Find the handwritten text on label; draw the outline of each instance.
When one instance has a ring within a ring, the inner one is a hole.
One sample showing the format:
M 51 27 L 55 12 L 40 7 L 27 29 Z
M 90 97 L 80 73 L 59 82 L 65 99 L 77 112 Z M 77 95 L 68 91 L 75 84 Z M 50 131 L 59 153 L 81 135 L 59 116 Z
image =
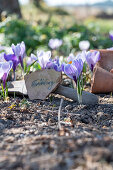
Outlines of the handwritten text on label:
M 43 85 L 48 86 L 48 90 L 51 90 L 53 85 L 57 82 L 51 81 L 50 81 L 47 79 L 36 79 L 38 80 L 34 80 L 31 85 L 32 87 L 41 86 Z

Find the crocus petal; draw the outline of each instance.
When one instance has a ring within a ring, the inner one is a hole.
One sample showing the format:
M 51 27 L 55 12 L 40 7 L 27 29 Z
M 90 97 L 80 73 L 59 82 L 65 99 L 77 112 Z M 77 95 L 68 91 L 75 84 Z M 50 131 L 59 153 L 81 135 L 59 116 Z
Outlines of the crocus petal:
M 65 57 L 61 56 L 59 58 L 59 64 L 61 65 L 63 62 L 64 58 Z
M 109 48 L 106 49 L 108 50 L 112 50 L 113 52 L 113 47 Z
M 73 65 L 77 68 L 77 72 L 76 77 L 78 78 L 80 75 L 83 69 L 83 63 L 82 59 L 77 59 L 73 61 Z
M 22 42 L 16 45 L 12 44 L 12 46 L 11 46 L 14 53 L 17 57 L 21 56 L 21 58 L 24 58 L 25 54 L 25 44 L 22 40 Z
M 65 66 L 64 64 L 64 72 L 67 76 L 76 81 L 77 77 L 77 69 L 74 65 L 70 64 L 66 64 Z
M 47 63 L 46 62 L 43 57 L 39 57 L 38 59 L 38 63 L 39 63 L 42 69 L 45 69 Z
M 60 72 L 62 71 L 62 69 L 60 65 L 59 67 L 56 63 L 54 66 L 54 70 Z
M 35 61 L 38 59 L 34 54 L 31 54 L 31 59 Z
M 15 72 L 17 65 L 18 67 L 19 61 L 18 57 L 13 54 L 9 54 L 9 55 L 4 54 L 4 57 L 6 61 L 12 61 L 13 63 L 13 67 L 12 67 L 14 72 Z
M 90 42 L 87 40 L 83 41 L 81 41 L 79 42 L 79 46 L 80 50 L 85 51 L 87 51 L 88 50 L 90 46 Z
M 0 62 L 0 79 L 4 80 L 3 81 L 4 89 L 5 87 L 5 83 L 9 73 L 13 65 L 13 62 L 11 61 L 7 62 Z
M 3 46 L 0 45 L 0 51 L 12 52 L 12 51 L 11 47 Z
M 37 55 L 38 57 L 42 57 L 44 55 L 44 51 L 37 51 Z
M 62 70 L 60 62 L 59 64 L 59 60 L 58 58 L 55 62 L 54 60 L 54 64 L 53 69 L 56 71 L 61 72 Z
M 44 54 L 48 56 L 46 57 L 50 59 L 51 57 L 51 51 L 48 51 Z
M 19 61 L 21 65 L 22 68 L 24 68 L 23 64 L 23 60 L 21 56 L 19 56 Z
M 94 57 L 93 60 L 96 65 L 96 61 L 97 63 L 100 59 L 100 52 L 99 51 L 94 53 Z
M 109 32 L 109 36 L 112 41 L 113 41 L 113 30 Z
M 42 51 L 37 51 L 37 56 L 36 56 L 33 54 L 30 55 L 32 56 L 28 59 L 27 64 L 27 65 L 31 65 L 34 61 L 37 61 L 37 64 L 38 62 L 41 67 L 41 69 L 44 69 L 49 68 L 47 69 L 53 68 L 53 64 L 51 58 L 51 52 L 49 51 L 46 52 Z
M 4 62 L 5 61 L 4 54 L 5 53 L 0 53 L 0 62 Z
M 27 66 L 31 65 L 33 62 L 33 61 L 30 56 L 27 61 Z
M 69 77 L 75 81 L 77 84 L 77 79 L 80 75 L 82 73 L 83 67 L 83 62 L 80 58 L 79 60 L 77 59 L 73 61 L 72 64 L 67 64 L 63 63 L 61 67 L 62 67 L 62 71 Z
M 62 44 L 62 40 L 56 39 L 50 39 L 48 45 L 51 49 L 55 49 L 61 46 Z
M 38 62 L 43 70 L 44 69 L 45 69 L 48 62 L 50 62 L 51 54 L 51 52 L 50 51 L 46 52 L 42 51 L 37 51 L 37 54 Z
M 86 51 L 81 51 L 83 52 L 78 53 L 76 57 L 77 60 L 81 59 L 83 62 L 83 64 L 86 60 Z
M 86 60 L 91 70 L 92 72 L 95 65 L 100 59 L 100 52 L 99 51 L 89 52 L 91 51 L 87 52 L 86 56 Z
M 3 77 L 2 78 L 3 84 L 3 88 L 5 88 L 6 80 L 8 75 L 6 74 L 8 73 L 4 73 Z
M 56 71 L 61 72 L 62 70 L 61 65 L 59 61 L 59 59 L 55 59 L 50 61 L 49 61 L 46 66 L 47 69 L 54 69 Z
M 46 69 L 53 69 L 54 67 L 54 62 L 48 62 L 46 66 Z
M 28 58 L 27 62 L 27 66 L 31 65 L 33 62 L 37 60 L 37 58 L 34 54 L 30 54 L 32 55 Z
M 5 50 L 5 47 L 0 45 L 0 51 Z
M 16 47 L 13 43 L 12 46 L 11 46 L 14 53 L 18 58 L 21 54 L 21 49 L 20 44 L 17 44 Z
M 75 58 L 74 54 L 72 52 L 67 59 L 67 61 L 70 65 L 72 63 Z
M 31 65 L 33 62 L 37 61 L 38 63 L 38 57 L 33 54 L 30 54 L 32 55 L 28 58 L 27 62 L 27 66 Z
M 20 45 L 21 50 L 20 53 L 21 57 L 24 58 L 25 54 L 25 49 L 26 51 L 25 45 L 26 44 L 22 41 Z
M 19 58 L 18 59 L 20 63 L 22 68 L 23 68 L 23 59 L 25 56 L 25 44 L 26 43 L 22 42 L 16 45 L 12 44 L 12 46 L 11 46 L 15 56 Z
M 0 63 L 0 79 L 3 77 L 4 73 L 3 69 L 2 68 Z

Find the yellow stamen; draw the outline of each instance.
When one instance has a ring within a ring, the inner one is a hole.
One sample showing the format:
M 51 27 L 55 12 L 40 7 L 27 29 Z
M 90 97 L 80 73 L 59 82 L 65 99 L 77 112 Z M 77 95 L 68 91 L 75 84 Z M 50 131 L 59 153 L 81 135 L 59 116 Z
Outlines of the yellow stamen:
M 69 64 L 72 64 L 72 61 L 70 61 Z

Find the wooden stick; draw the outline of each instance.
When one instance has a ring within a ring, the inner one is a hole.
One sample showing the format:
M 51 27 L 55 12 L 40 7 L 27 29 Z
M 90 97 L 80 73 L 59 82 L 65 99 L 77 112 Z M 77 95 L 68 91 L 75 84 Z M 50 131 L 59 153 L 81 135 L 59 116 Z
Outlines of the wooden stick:
M 61 110 L 63 102 L 63 99 L 61 99 L 61 100 L 58 112 L 58 129 L 61 130 L 61 125 L 60 120 L 61 114 Z

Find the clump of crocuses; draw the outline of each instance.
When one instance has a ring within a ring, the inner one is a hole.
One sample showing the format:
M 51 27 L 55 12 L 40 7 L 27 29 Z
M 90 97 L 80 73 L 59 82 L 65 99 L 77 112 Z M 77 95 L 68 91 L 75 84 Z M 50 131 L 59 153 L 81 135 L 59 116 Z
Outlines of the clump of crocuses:
M 45 52 L 41 50 L 42 51 L 37 51 L 37 55 L 31 54 L 31 55 L 27 62 L 27 66 L 31 67 L 29 66 L 31 66 L 35 63 L 39 64 L 38 65 L 38 69 L 39 68 L 42 70 L 46 69 L 47 64 L 51 61 L 51 51 L 49 51 Z
M 70 55 L 67 59 L 68 62 L 67 63 L 63 63 L 62 66 L 62 71 L 75 82 L 77 87 L 77 91 L 78 99 L 79 103 L 82 103 L 82 96 L 83 86 L 82 75 L 83 65 L 84 63 L 82 55 L 83 55 L 83 54 L 78 57 L 73 55 L 74 54 L 70 54 Z
M 62 64 L 60 64 L 59 59 L 58 57 L 54 59 L 51 58 L 51 52 L 49 51 L 46 52 L 42 51 L 37 51 L 37 56 L 36 56 L 33 54 L 31 54 L 31 56 L 28 60 L 27 65 L 31 65 L 35 62 L 36 62 L 40 65 L 41 69 L 41 70 L 48 69 L 53 69 L 57 71 L 62 72 L 62 71 L 69 77 L 73 80 L 75 81 L 77 87 L 77 91 L 78 99 L 79 103 L 82 103 L 82 99 L 83 83 L 83 78 L 82 76 L 84 64 L 87 63 L 92 72 L 96 63 L 99 61 L 100 57 L 100 52 L 98 51 L 92 51 L 94 52 L 87 51 L 89 52 L 83 51 L 81 52 L 75 56 L 71 53 L 67 58 L 67 62 Z
M 16 69 L 20 62 L 21 65 L 23 69 L 24 68 L 23 63 L 23 59 L 25 56 L 25 44 L 26 43 L 22 42 L 16 45 L 12 44 L 11 49 L 12 47 L 12 51 L 11 52 L 7 54 L 5 53 L 1 53 L 0 56 L 0 79 L 2 80 L 3 84 L 3 86 L 1 83 L 3 96 L 5 99 L 6 95 L 5 97 L 5 92 L 3 92 L 7 90 L 8 93 L 7 86 L 7 85 L 6 81 L 10 71 L 12 70 L 10 69 L 13 69 L 14 75 L 14 80 L 16 80 L 15 73 Z
M 4 60 L 4 62 L 0 62 L 0 78 L 3 82 L 3 85 L 4 89 L 6 85 L 6 81 L 9 73 L 12 68 L 13 64 L 12 61 L 5 62 Z
M 7 84 L 6 81 L 9 73 L 12 68 L 13 64 L 13 62 L 11 61 L 6 61 L 4 58 L 4 53 L 1 53 L 0 56 L 0 78 L 2 82 L 1 84 L 2 90 L 2 94 L 5 101 L 5 97 L 6 98 L 8 94 L 5 92 L 8 92 L 7 88 Z
M 42 51 L 37 51 L 37 55 L 31 54 L 27 62 L 27 67 L 29 68 L 36 63 L 38 64 L 38 69 L 42 70 L 47 69 L 54 69 L 54 70 L 59 72 L 63 72 L 69 77 L 76 82 L 78 99 L 79 103 L 82 103 L 82 99 L 83 83 L 83 72 L 84 64 L 86 67 L 86 62 L 92 72 L 93 70 L 95 65 L 100 59 L 100 52 L 98 51 L 89 51 L 87 52 L 84 50 L 76 55 L 75 57 L 75 55 L 71 53 L 67 58 L 67 62 L 65 62 L 61 64 L 59 58 L 60 57 L 53 58 L 51 54 L 51 51 L 45 51 L 47 52 L 40 50 Z M 13 69 L 14 75 L 17 67 L 19 64 L 20 63 L 22 68 L 24 68 L 23 60 L 26 55 L 25 48 L 25 44 L 26 43 L 22 42 L 16 45 L 12 44 L 11 49 L 12 47 L 12 53 L 7 54 L 5 53 L 1 53 L 0 56 L 0 78 L 3 82 L 3 88 L 5 88 L 6 82 L 6 80 L 11 69 Z M 55 49 L 62 45 L 62 40 L 56 39 L 52 39 L 49 41 L 49 45 L 51 49 Z
M 86 61 L 89 66 L 92 72 L 93 70 L 93 69 L 96 63 L 99 61 L 100 57 L 100 52 L 96 51 L 92 52 L 88 51 L 90 52 L 84 52 L 80 53 L 76 56 L 75 56 L 72 54 L 71 53 L 67 59 L 67 63 L 63 63 L 62 67 L 62 71 L 69 77 L 73 80 L 75 81 L 77 87 L 77 91 L 78 101 L 80 103 L 82 103 L 82 99 L 83 83 L 83 78 L 82 76 L 84 63 L 85 65 Z
M 13 67 L 14 76 L 14 80 L 16 80 L 15 73 L 16 69 L 20 62 L 22 69 L 24 69 L 23 60 L 26 54 L 25 49 L 26 51 L 25 44 L 24 42 L 20 42 L 22 43 L 18 43 L 17 45 L 12 44 L 11 49 L 12 47 L 12 53 L 10 54 L 6 54 L 5 52 L 4 57 L 4 59 L 7 61 L 12 61 L 13 62 L 13 66 L 12 69 Z
M 51 56 L 51 51 L 43 52 L 45 51 L 37 51 L 37 55 L 36 56 L 33 54 L 31 54 L 31 55 L 27 62 L 27 66 L 29 66 L 33 64 L 34 63 L 38 63 L 40 65 L 41 69 L 41 70 L 48 69 L 53 69 L 57 71 L 62 71 L 61 68 L 61 64 L 59 63 L 59 59 L 58 58 L 56 59 L 52 59 Z

